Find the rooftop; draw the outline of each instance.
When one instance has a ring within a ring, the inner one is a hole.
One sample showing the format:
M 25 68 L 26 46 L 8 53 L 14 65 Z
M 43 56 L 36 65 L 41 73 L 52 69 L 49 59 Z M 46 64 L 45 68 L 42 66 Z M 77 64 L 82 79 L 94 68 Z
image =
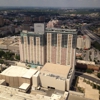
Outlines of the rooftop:
M 30 78 L 38 71 L 34 69 L 35 70 L 32 69 L 29 69 L 22 77 L 26 78 Z
M 2 75 L 10 76 L 17 77 L 31 78 L 32 76 L 33 75 L 38 71 L 34 69 L 27 69 L 23 67 L 17 66 L 10 66 L 10 67 L 3 71 L 1 74 Z
M 88 99 L 80 96 L 74 95 L 69 95 L 68 100 L 90 100 L 92 99 Z
M 18 91 L 20 90 L 18 89 L 16 89 L 14 88 L 1 85 L 0 86 L 0 100 L 61 100 L 61 95 L 55 94 L 50 95 L 52 96 L 47 96 L 36 93 L 35 95 L 23 93 Z
M 72 34 L 76 34 L 77 33 L 76 29 L 67 29 L 55 28 L 48 28 L 47 27 L 46 32 L 52 32 L 57 33 L 55 32 L 65 33 Z
M 63 65 L 50 63 L 46 63 L 41 70 L 41 73 L 47 73 L 61 76 L 65 78 L 67 77 L 70 70 L 70 67 L 69 66 L 65 66 Z
M 27 83 L 24 83 L 18 88 L 21 89 L 25 90 L 31 85 Z
M 95 65 L 95 62 L 87 61 L 81 60 L 77 60 L 77 63 L 89 64 Z
M 43 35 L 43 33 L 37 32 L 39 33 L 35 32 L 27 31 L 23 30 L 21 33 L 21 36 L 34 35 L 32 34 L 37 35 Z

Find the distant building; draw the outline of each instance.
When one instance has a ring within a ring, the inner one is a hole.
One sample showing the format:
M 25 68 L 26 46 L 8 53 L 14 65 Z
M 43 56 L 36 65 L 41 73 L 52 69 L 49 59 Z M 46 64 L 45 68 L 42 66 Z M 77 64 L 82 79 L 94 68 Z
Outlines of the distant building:
M 76 67 L 74 68 L 79 69 L 85 69 L 83 70 L 90 69 L 95 71 L 99 71 L 100 70 L 100 66 L 95 64 L 95 62 L 86 61 L 82 60 L 77 60 L 76 63 Z
M 33 20 L 34 22 L 38 22 L 39 20 L 39 18 L 38 17 L 34 17 Z
M 47 23 L 47 28 L 58 28 L 55 26 L 58 26 L 59 21 L 57 20 L 52 20 Z
M 77 48 L 80 49 L 89 49 L 91 46 L 91 41 L 89 37 L 85 35 L 83 36 L 79 35 L 77 38 Z
M 30 31 L 30 27 L 29 24 L 22 24 L 22 30 L 25 30 Z
M 39 21 L 41 22 L 45 22 L 45 16 L 39 16 Z
M 28 23 L 32 22 L 32 18 L 28 16 L 25 16 L 24 18 L 24 22 L 27 23 Z
M 3 26 L 4 25 L 4 21 L 3 16 L 0 16 L 0 26 Z

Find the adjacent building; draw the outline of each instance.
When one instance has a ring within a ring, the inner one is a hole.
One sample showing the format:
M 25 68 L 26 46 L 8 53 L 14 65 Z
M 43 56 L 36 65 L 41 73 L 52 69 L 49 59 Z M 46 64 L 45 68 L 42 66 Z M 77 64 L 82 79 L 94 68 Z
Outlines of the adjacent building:
M 45 36 L 43 35 L 45 35 L 43 31 L 45 30 L 42 31 L 40 28 L 40 30 L 43 32 L 38 32 L 40 31 L 36 29 L 35 32 L 31 32 L 25 31 L 22 32 L 21 35 L 19 43 L 20 53 L 20 60 L 23 62 L 31 63 L 39 65 L 44 65 L 46 61 L 45 55 L 46 45 L 44 39 L 45 41 Z M 42 27 L 42 24 L 40 24 L 40 27 Z M 39 27 L 38 25 L 37 27 Z
M 65 91 L 69 91 L 72 81 L 74 77 L 74 69 L 73 69 L 70 67 L 63 65 L 48 63 L 46 63 L 40 71 L 39 78 L 40 76 L 39 80 L 40 78 L 40 82 L 37 83 L 40 83 L 42 87 L 49 88 L 54 88 L 56 90 Z M 33 82 L 34 84 L 34 80 L 33 78 Z M 34 76 L 33 77 L 34 79 Z
M 47 53 L 46 57 L 47 55 L 47 62 L 53 63 L 55 64 L 59 64 L 68 66 L 72 66 L 72 68 L 75 64 L 75 56 L 76 44 L 77 34 L 76 30 L 72 29 L 59 29 L 54 28 L 50 29 L 47 29 L 46 32 L 47 48 L 46 49 Z

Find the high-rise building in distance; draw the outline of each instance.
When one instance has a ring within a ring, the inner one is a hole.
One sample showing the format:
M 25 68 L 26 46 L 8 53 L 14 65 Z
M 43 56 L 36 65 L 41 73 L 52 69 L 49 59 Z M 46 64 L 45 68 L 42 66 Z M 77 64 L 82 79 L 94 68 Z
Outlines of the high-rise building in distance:
M 77 38 L 77 48 L 80 49 L 89 49 L 91 46 L 91 41 L 89 37 L 85 35 L 84 36 L 80 36 L 80 34 Z
M 25 31 L 21 32 L 21 35 L 19 43 L 20 49 L 20 58 L 22 62 L 26 62 L 40 65 L 44 65 L 46 62 L 51 63 L 64 65 L 68 66 L 72 66 L 72 68 L 75 64 L 75 55 L 77 35 L 77 31 L 74 29 L 57 29 L 59 28 L 45 29 L 44 26 L 46 25 L 42 24 L 35 24 L 35 28 L 39 28 L 37 29 L 39 30 L 35 29 L 34 28 L 35 32 L 29 32 Z

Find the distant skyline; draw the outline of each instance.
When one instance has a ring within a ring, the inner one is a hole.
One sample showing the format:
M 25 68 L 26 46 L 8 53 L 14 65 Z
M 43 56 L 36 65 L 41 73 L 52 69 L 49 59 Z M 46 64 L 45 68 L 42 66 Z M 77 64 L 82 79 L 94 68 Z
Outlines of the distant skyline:
M 81 7 L 86 8 L 84 7 L 88 8 L 86 7 L 92 7 L 90 8 L 94 7 L 92 8 L 96 7 L 100 7 L 100 0 L 0 0 L 0 6 L 4 7 L 2 6 L 6 7 L 4 6 L 8 6 L 11 7 L 9 6 L 14 7 L 14 6 L 21 7 L 78 7 L 76 8 Z

